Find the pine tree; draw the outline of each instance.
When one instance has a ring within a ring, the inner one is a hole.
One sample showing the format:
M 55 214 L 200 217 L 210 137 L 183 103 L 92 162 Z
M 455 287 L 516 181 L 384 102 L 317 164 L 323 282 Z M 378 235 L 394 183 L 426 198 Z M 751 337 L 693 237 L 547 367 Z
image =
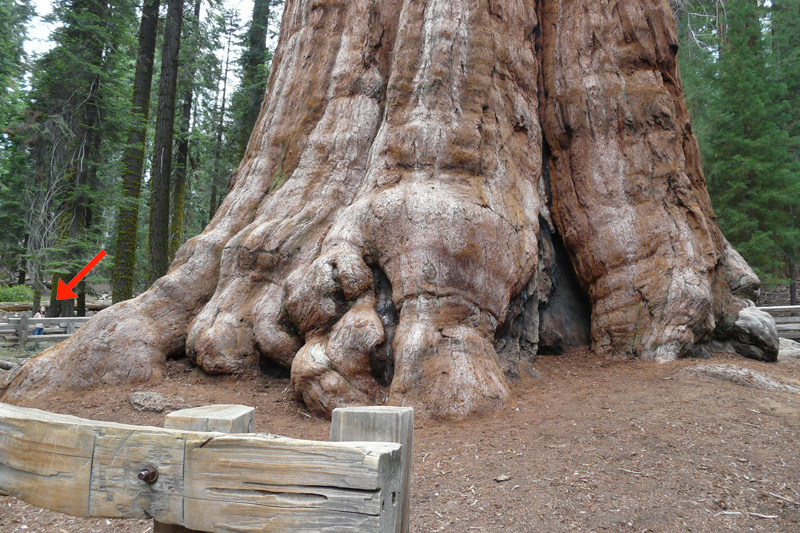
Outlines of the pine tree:
M 20 191 L 24 190 L 24 183 L 29 171 L 24 144 L 17 133 L 22 112 L 25 94 L 22 88 L 22 80 L 25 69 L 25 57 L 23 45 L 26 35 L 26 25 L 33 13 L 28 1 L 0 0 L 0 92 L 0 166 L 0 229 L 0 268 L 19 271 L 17 282 L 21 283 L 25 281 L 24 254 L 26 242 L 24 223 L 25 205 Z
M 119 208 L 114 264 L 112 300 L 114 303 L 131 298 L 133 293 L 139 211 L 142 175 L 144 165 L 146 133 L 150 107 L 150 99 L 157 31 L 160 0 L 146 0 L 143 5 L 138 40 L 138 49 L 133 88 L 131 125 L 129 129 L 127 146 L 124 158 L 124 172 L 122 178 L 123 197 L 125 201 Z
M 786 145 L 788 153 L 787 157 L 789 180 L 794 183 L 800 182 L 800 0 L 777 0 L 772 2 L 772 22 L 774 78 L 775 83 L 779 85 L 779 96 L 782 113 L 777 117 L 781 129 L 785 132 L 787 139 Z M 792 305 L 797 304 L 796 280 L 798 265 L 798 244 L 794 249 L 793 253 L 787 254 L 787 272 L 790 282 L 790 300 Z M 800 216 L 792 205 L 789 218 L 796 221 Z
M 183 14 L 183 0 L 169 0 L 165 30 L 164 45 L 162 54 L 158 104 L 152 168 L 150 179 L 150 201 L 148 243 L 148 284 L 151 284 L 166 273 L 168 264 L 169 217 L 170 183 L 172 160 L 172 147 L 174 132 L 175 105 L 178 71 L 178 63 Z
M 248 142 L 259 113 L 266 89 L 267 80 L 269 75 L 269 62 L 271 58 L 271 53 L 267 47 L 267 40 L 270 17 L 270 0 L 254 0 L 252 17 L 246 32 L 243 52 L 240 59 L 242 74 L 241 85 L 232 98 L 232 107 L 235 119 L 235 133 L 237 137 L 239 158 L 243 157 Z
M 675 13 L 680 45 L 678 58 L 687 106 L 692 118 L 692 128 L 704 153 L 707 147 L 706 141 L 709 136 L 711 125 L 709 109 L 715 97 L 716 58 L 719 54 L 719 40 L 717 14 L 721 0 L 673 0 L 673 9 Z
M 56 45 L 37 61 L 31 79 L 30 99 L 26 111 L 26 143 L 30 149 L 33 178 L 25 189 L 27 207 L 28 255 L 31 262 L 31 273 L 39 284 L 44 277 L 56 281 L 59 277 L 69 279 L 97 252 L 108 230 L 105 215 L 111 176 L 118 176 L 120 133 L 127 129 L 127 112 L 120 107 L 128 78 L 133 9 L 131 1 L 109 3 L 104 0 L 62 0 L 55 4 L 52 19 L 61 24 L 50 37 Z M 73 301 L 57 301 L 52 295 L 50 313 L 71 313 Z M 78 287 L 79 310 L 85 300 L 84 285 Z
M 226 164 L 230 157 L 233 137 L 225 135 L 226 126 L 227 95 L 231 62 L 233 36 L 239 28 L 237 15 L 229 10 L 224 16 L 225 23 L 224 27 L 227 34 L 227 40 L 225 48 L 225 59 L 218 86 L 221 90 L 215 97 L 214 109 L 212 113 L 216 118 L 216 129 L 213 153 L 213 173 L 210 179 L 211 184 L 209 198 L 208 221 L 212 219 L 224 196 L 224 179 L 229 175 L 232 165 Z
M 708 112 L 711 122 L 704 159 L 709 188 L 722 231 L 735 247 L 762 276 L 781 278 L 787 273 L 787 266 L 796 261 L 798 243 L 800 239 L 800 184 L 795 170 L 797 162 L 791 151 L 792 140 L 782 123 L 789 107 L 782 97 L 784 90 L 776 75 L 775 54 L 771 53 L 763 24 L 770 14 L 755 0 L 730 0 L 726 3 L 725 32 L 717 65 L 716 94 Z
M 187 40 L 181 45 L 182 63 L 185 67 L 180 76 L 178 93 L 183 95 L 183 103 L 190 87 L 192 91 L 192 105 L 188 137 L 179 131 L 176 153 L 175 174 L 173 182 L 173 198 L 182 167 L 186 168 L 186 179 L 181 240 L 186 240 L 201 232 L 207 222 L 207 216 L 212 177 L 217 175 L 217 169 L 227 173 L 239 162 L 230 153 L 227 139 L 231 137 L 230 119 L 225 121 L 223 134 L 224 148 L 221 152 L 222 163 L 215 159 L 219 118 L 219 111 L 225 55 L 228 37 L 227 17 L 220 2 L 212 2 L 199 22 L 198 32 L 194 34 L 189 23 L 186 33 Z M 181 162 L 184 155 L 182 144 L 184 137 L 188 140 L 185 166 Z M 186 121 L 180 119 L 178 127 L 182 132 Z M 176 210 L 171 205 L 171 220 Z
M 22 78 L 25 68 L 25 54 L 23 48 L 23 43 L 26 37 L 26 25 L 33 13 L 28 0 L 21 1 L 11 0 L 0 0 L 0 92 L 0 142 L 4 146 L 9 142 L 6 133 L 11 117 L 18 112 L 19 93 Z M 3 171 L 5 150 L 0 153 L 0 175 Z
M 184 38 L 192 46 L 183 48 L 185 58 L 184 63 L 183 90 L 180 127 L 176 157 L 175 173 L 172 182 L 172 190 L 170 206 L 170 220 L 168 262 L 172 261 L 178 249 L 183 242 L 183 225 L 189 157 L 189 147 L 190 127 L 194 98 L 196 63 L 195 56 L 199 50 L 200 38 L 200 0 L 194 0 L 194 13 L 186 32 L 188 39 Z

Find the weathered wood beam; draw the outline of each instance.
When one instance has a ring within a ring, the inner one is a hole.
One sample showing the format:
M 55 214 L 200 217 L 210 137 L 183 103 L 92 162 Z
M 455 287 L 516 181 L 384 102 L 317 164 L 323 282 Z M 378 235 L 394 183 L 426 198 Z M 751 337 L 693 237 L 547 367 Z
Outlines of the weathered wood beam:
M 45 325 L 50 324 L 60 325 L 61 324 L 73 323 L 77 325 L 82 325 L 92 318 L 90 317 L 52 317 L 48 318 L 36 318 L 38 319 L 29 318 L 30 329 L 36 323 L 41 323 Z M 18 326 L 24 317 L 10 317 L 6 323 Z
M 214 431 L 222 433 L 253 433 L 255 428 L 254 408 L 240 405 L 212 405 L 176 411 L 167 415 L 164 424 L 165 428 L 194 431 Z M 155 520 L 153 533 L 193 533 L 197 530 L 188 529 L 181 525 L 169 524 Z
M 757 307 L 761 310 L 770 313 L 796 312 L 800 313 L 800 305 L 790 306 L 777 306 Z
M 395 503 L 401 490 L 400 444 L 359 442 L 343 443 L 304 441 L 262 434 L 236 435 L 134 426 L 88 420 L 0 403 L 0 491 L 37 506 L 77 516 L 120 518 L 151 518 L 203 531 L 249 532 L 256 531 L 357 531 L 400 532 L 400 516 Z M 156 468 L 159 476 L 149 484 L 138 477 L 148 465 Z
M 402 490 L 398 496 L 397 505 L 401 510 L 401 531 L 405 533 L 409 531 L 409 516 L 410 487 L 413 441 L 414 413 L 413 408 L 407 407 L 375 406 L 356 406 L 358 407 L 337 408 L 332 412 L 331 441 L 335 442 L 356 441 L 385 442 L 395 442 L 403 445 L 401 456 L 403 477 L 402 482 Z
M 19 340 L 19 344 L 25 349 L 28 333 L 28 324 L 29 318 L 27 315 L 23 315 L 20 320 L 18 327 L 17 335 Z
M 170 413 L 165 417 L 164 428 L 192 431 L 212 431 L 229 434 L 234 433 L 254 433 L 255 427 L 254 408 L 240 405 L 219 404 L 180 410 Z
M 0 302 L 0 312 L 16 312 L 33 311 L 32 306 L 32 302 Z M 112 305 L 110 300 L 104 300 L 102 301 L 87 302 L 86 306 L 87 310 L 94 311 L 100 311 L 111 306 Z M 49 305 L 44 304 L 46 308 Z

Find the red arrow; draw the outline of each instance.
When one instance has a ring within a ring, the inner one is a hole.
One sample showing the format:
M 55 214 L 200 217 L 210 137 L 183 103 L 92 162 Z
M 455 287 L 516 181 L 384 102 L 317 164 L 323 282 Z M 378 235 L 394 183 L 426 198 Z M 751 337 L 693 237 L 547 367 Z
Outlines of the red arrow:
M 71 290 L 97 265 L 101 259 L 107 255 L 105 251 L 101 250 L 74 278 L 69 284 L 65 284 L 60 278 L 58 285 L 56 299 L 59 300 L 75 298 L 78 296 Z

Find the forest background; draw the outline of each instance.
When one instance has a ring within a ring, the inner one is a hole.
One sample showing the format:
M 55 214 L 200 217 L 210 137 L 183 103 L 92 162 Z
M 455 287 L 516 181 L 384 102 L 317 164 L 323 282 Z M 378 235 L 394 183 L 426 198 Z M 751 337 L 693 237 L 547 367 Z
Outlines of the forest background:
M 34 300 L 35 305 L 62 279 L 68 281 L 102 248 L 110 255 L 93 272 L 92 287 L 78 284 L 77 314 L 85 314 L 86 293 L 106 285 L 116 303 L 140 293 L 165 272 L 180 244 L 202 231 L 224 198 L 227 180 L 242 158 L 263 98 L 283 6 L 280 0 L 254 0 L 251 11 L 217 0 L 55 0 L 46 18 L 50 47 L 27 55 L 25 44 L 35 12 L 30 0 L 0 0 L 0 285 L 0 300 Z M 796 303 L 795 281 L 800 260 L 800 0 L 671 0 L 680 39 L 679 64 L 694 130 L 700 144 L 708 188 L 721 230 L 767 284 L 790 283 L 792 303 Z M 53 289 L 48 315 L 72 314 L 72 300 L 57 302 Z

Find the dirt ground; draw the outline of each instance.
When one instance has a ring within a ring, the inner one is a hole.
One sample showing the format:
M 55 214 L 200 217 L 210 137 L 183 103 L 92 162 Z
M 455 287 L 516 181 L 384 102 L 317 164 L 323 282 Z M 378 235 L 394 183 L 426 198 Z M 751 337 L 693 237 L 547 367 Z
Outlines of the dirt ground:
M 800 394 L 766 391 L 694 375 L 686 371 L 708 363 L 749 368 L 794 385 L 800 385 L 800 359 L 783 359 L 772 365 L 719 354 L 712 361 L 685 360 L 664 364 L 604 359 L 583 350 L 563 356 L 540 356 L 534 365 L 542 377 L 525 376 L 511 387 L 513 400 L 499 413 L 458 423 L 449 423 L 417 417 L 414 438 L 411 513 L 412 531 L 638 531 L 800 531 Z M 330 422 L 310 417 L 290 396 L 288 380 L 259 377 L 255 379 L 208 377 L 193 369 L 183 360 L 168 363 L 169 379 L 160 384 L 36 398 L 22 405 L 106 421 L 161 426 L 166 413 L 139 412 L 127 400 L 135 390 L 156 391 L 179 403 L 195 406 L 217 403 L 237 403 L 256 407 L 256 431 L 308 439 L 327 440 Z M 0 532 L 107 532 L 144 533 L 152 530 L 151 522 L 75 518 L 35 508 L 10 497 L 0 497 Z

